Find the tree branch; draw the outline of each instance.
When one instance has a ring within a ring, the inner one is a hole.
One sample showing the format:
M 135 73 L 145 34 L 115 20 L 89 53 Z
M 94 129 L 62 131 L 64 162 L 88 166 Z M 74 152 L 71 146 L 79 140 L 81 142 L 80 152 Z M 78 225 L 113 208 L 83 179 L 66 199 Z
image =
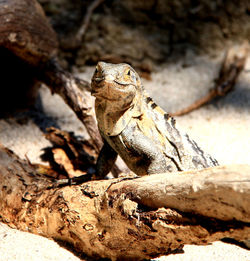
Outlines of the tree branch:
M 119 195 L 123 193 L 128 194 L 131 199 L 141 204 L 151 208 L 169 207 L 180 211 L 193 213 L 222 220 L 230 220 L 234 219 L 239 221 L 250 222 L 250 166 L 246 165 L 233 165 L 229 166 L 221 166 L 200 170 L 196 170 L 187 172 L 173 173 L 165 173 L 156 175 L 147 176 L 131 181 L 131 180 L 112 185 L 109 191 L 109 195 Z
M 89 92 L 90 88 L 90 84 L 88 82 L 79 79 L 62 69 L 56 60 L 51 59 L 51 60 L 43 66 L 45 67 L 41 69 L 39 75 L 40 80 L 43 82 L 51 89 L 52 93 L 56 93 L 62 97 L 66 104 L 68 104 L 85 126 L 89 134 L 92 139 L 96 149 L 98 152 L 101 148 L 103 143 L 98 130 L 94 116 L 92 100 Z
M 89 182 L 78 186 L 68 186 L 54 189 L 52 181 L 40 174 L 38 169 L 19 158 L 4 147 L 0 146 L 0 206 L 1 220 L 12 227 L 71 243 L 76 249 L 94 257 L 98 257 L 124 260 L 129 259 L 141 260 L 159 256 L 181 247 L 185 244 L 205 244 L 226 237 L 232 237 L 238 240 L 248 239 L 250 233 L 249 216 L 249 180 L 250 166 L 217 167 L 204 170 L 171 174 L 168 173 L 130 180 L 115 179 Z

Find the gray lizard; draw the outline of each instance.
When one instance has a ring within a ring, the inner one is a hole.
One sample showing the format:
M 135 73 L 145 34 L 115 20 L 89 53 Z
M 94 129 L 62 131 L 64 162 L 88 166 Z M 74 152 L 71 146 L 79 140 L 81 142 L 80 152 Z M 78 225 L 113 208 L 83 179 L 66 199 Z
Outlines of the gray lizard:
M 111 169 L 118 155 L 119 154 L 131 171 L 140 176 L 166 172 L 181 171 L 204 168 L 218 165 L 217 161 L 210 156 L 204 153 L 198 146 L 187 134 L 183 134 L 176 128 L 175 119 L 158 106 L 148 95 L 143 88 L 140 78 L 133 68 L 127 64 L 112 64 L 103 62 L 99 62 L 92 78 L 91 89 L 92 87 L 92 95 L 96 97 L 95 104 L 95 108 L 98 125 L 100 133 L 104 140 L 104 144 L 97 160 L 96 169 L 96 176 L 100 179 L 104 177 Z

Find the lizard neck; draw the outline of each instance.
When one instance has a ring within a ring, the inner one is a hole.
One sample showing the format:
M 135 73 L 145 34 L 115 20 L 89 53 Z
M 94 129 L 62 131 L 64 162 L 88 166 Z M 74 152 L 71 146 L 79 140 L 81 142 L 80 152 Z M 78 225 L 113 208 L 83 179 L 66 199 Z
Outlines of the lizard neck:
M 138 117 L 143 114 L 142 103 L 143 99 L 142 98 L 142 94 L 138 92 L 131 102 L 125 106 L 122 106 L 122 101 L 118 101 L 100 100 L 96 99 L 95 106 L 97 120 L 99 129 L 107 136 L 116 136 L 120 134 L 126 127 L 130 121 L 134 117 Z

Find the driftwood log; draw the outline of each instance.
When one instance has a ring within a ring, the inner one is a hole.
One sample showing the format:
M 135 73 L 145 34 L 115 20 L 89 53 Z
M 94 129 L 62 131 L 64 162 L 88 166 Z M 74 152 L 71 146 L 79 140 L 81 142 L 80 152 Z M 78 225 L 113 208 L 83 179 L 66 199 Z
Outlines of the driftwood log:
M 1 221 L 12 227 L 71 243 L 76 249 L 93 257 L 111 258 L 113 260 L 119 260 L 129 259 L 140 260 L 159 256 L 180 248 L 185 244 L 205 244 L 226 237 L 230 237 L 239 240 L 248 239 L 250 232 L 250 166 L 245 165 L 223 166 L 203 170 L 169 174 L 169 173 L 148 176 L 141 178 L 129 180 L 118 179 L 98 181 L 92 181 L 76 186 L 68 186 L 60 188 L 53 188 L 53 182 L 39 173 L 35 167 L 20 159 L 12 152 L 1 146 L 0 151 L 0 205 Z

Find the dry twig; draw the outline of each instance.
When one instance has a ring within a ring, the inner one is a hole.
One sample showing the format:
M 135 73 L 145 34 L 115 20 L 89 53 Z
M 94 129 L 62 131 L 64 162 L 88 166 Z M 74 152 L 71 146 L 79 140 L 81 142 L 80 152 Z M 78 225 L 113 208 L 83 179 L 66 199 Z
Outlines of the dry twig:
M 199 108 L 204 105 L 212 101 L 213 99 L 225 96 L 228 93 L 233 90 L 233 88 L 240 73 L 243 70 L 247 56 L 248 50 L 248 43 L 246 42 L 240 46 L 235 47 L 231 48 L 227 51 L 224 59 L 221 66 L 218 78 L 215 81 L 215 85 L 213 89 L 211 89 L 207 95 L 194 102 L 194 103 L 187 107 L 171 114 L 173 116 L 179 116 L 184 115 Z
M 87 9 L 86 14 L 82 22 L 82 24 L 77 33 L 75 39 L 76 37 L 76 42 L 79 43 L 81 42 L 84 35 L 88 27 L 90 22 L 91 16 L 93 12 L 104 0 L 94 0 L 89 6 Z
M 88 7 L 85 15 L 83 19 L 80 27 L 75 35 L 70 37 L 66 39 L 62 39 L 61 42 L 61 46 L 65 49 L 76 49 L 80 47 L 83 37 L 85 34 L 89 25 L 91 17 L 94 11 L 104 0 L 95 0 L 91 2 L 91 3 Z

